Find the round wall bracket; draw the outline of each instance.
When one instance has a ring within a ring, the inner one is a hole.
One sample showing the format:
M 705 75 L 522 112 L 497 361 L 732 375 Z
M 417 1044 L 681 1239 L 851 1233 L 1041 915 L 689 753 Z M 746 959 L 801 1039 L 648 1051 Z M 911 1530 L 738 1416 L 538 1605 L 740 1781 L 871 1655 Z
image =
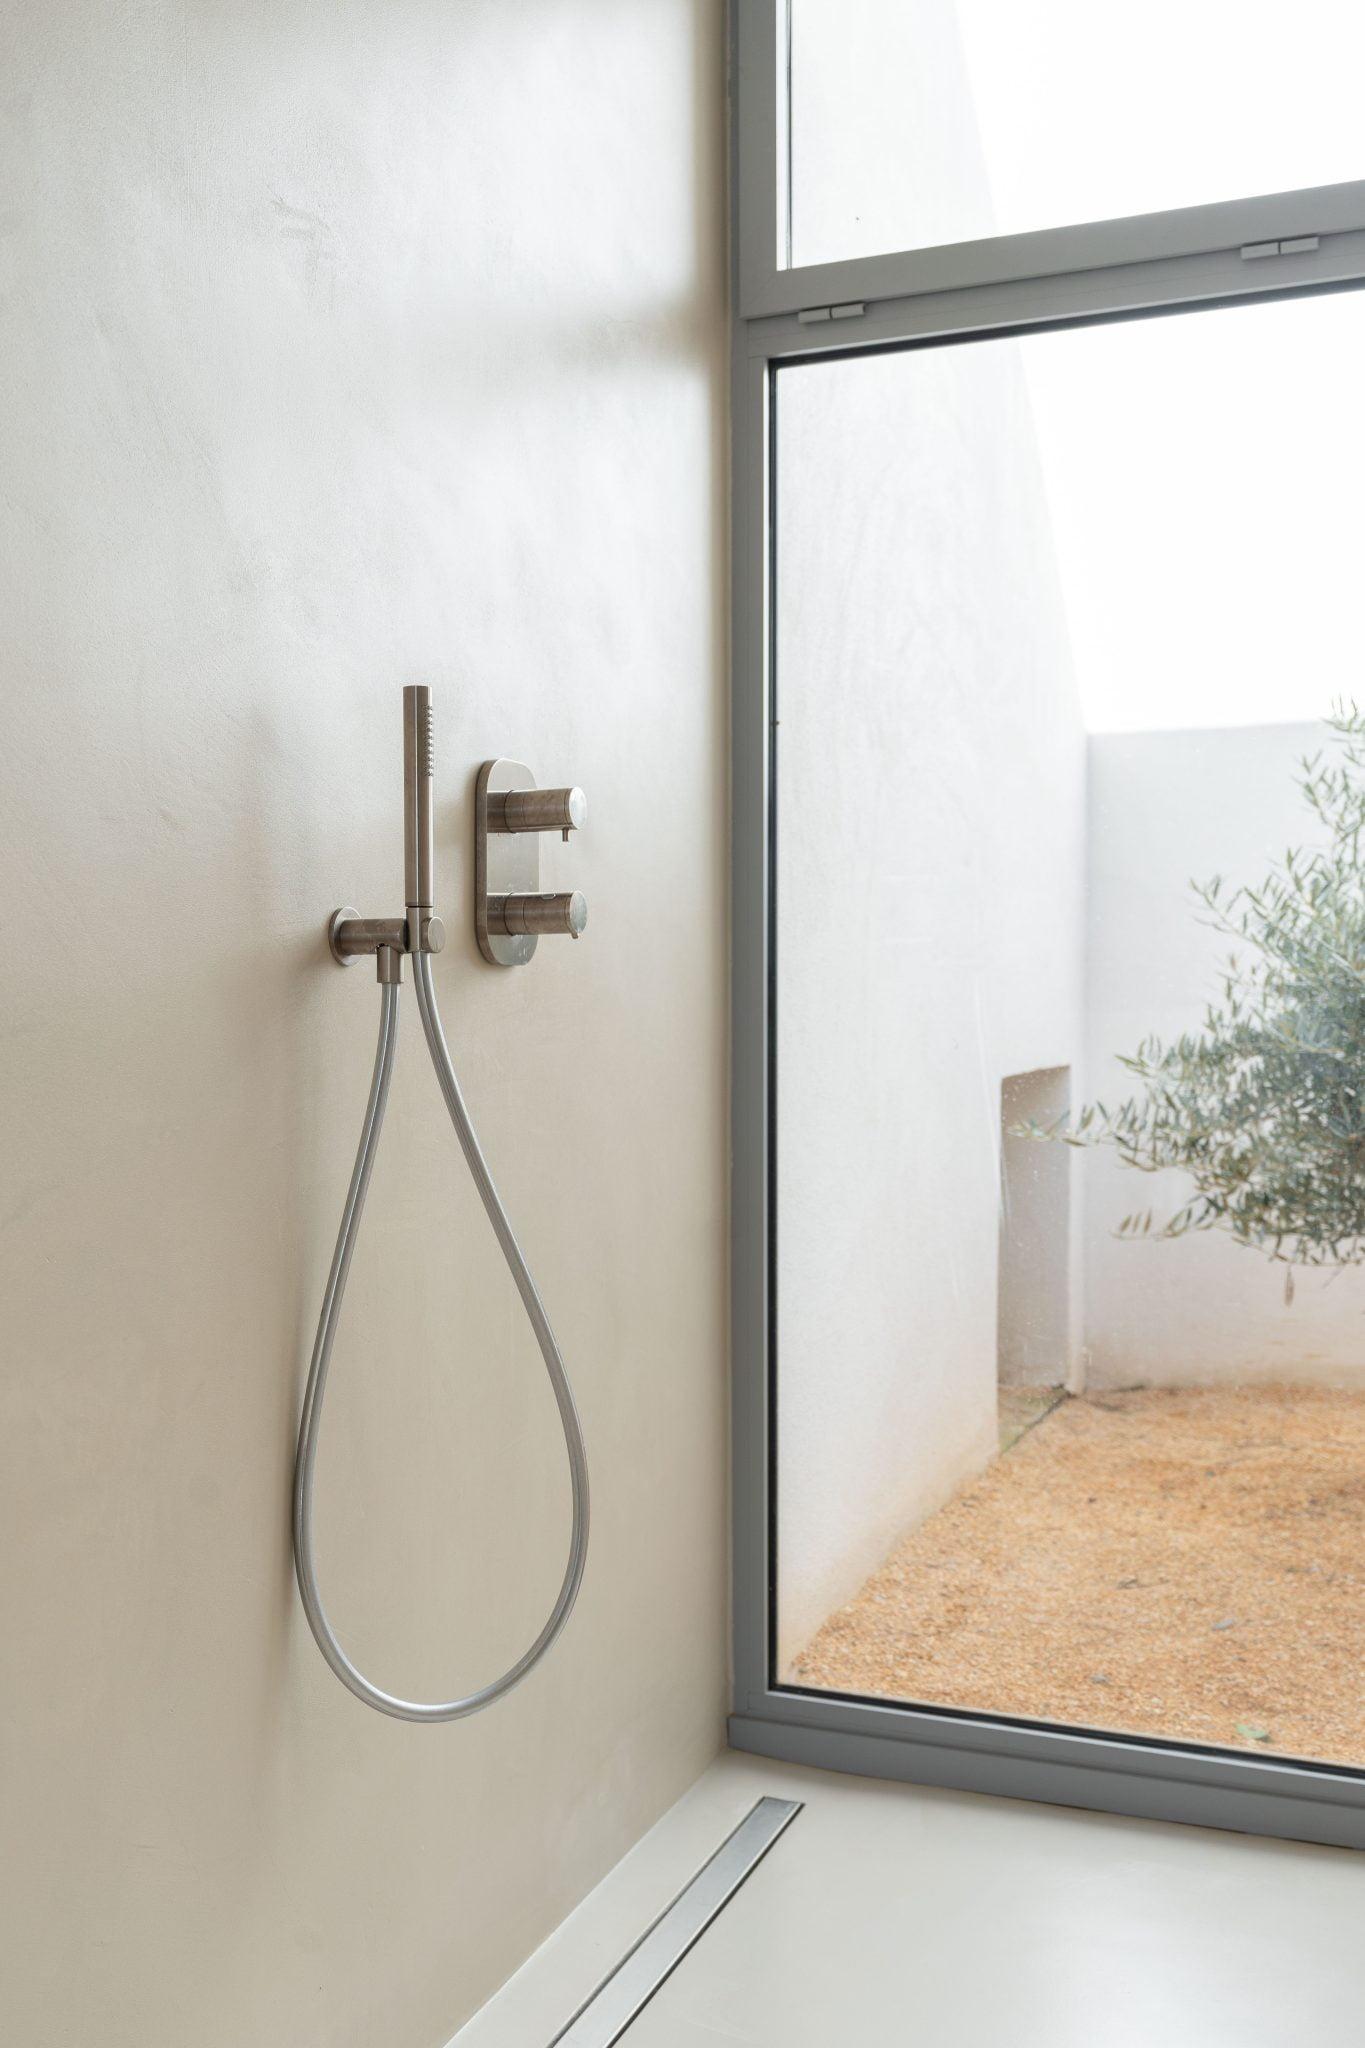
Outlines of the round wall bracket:
M 329 948 L 335 961 L 339 966 L 346 967 L 351 965 L 356 955 L 341 951 L 338 942 L 340 927 L 344 922 L 358 920 L 359 912 L 350 906 L 342 906 L 334 911 L 328 921 L 327 928 L 327 936 Z

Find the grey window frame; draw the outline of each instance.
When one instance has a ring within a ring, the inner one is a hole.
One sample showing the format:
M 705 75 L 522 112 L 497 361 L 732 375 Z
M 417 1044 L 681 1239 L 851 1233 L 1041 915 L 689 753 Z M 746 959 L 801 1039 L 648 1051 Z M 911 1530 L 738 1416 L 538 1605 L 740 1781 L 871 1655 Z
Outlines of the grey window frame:
M 1365 1847 L 1365 1772 L 930 1708 L 820 1694 L 776 1684 L 773 1657 L 773 1060 L 774 749 L 776 685 L 772 619 L 772 390 L 777 367 L 820 355 L 985 337 L 1089 321 L 1196 310 L 1202 306 L 1365 286 L 1365 181 L 799 269 L 787 266 L 786 0 L 731 0 L 732 382 L 732 1320 L 733 1691 L 730 1744 L 791 1762 L 903 1780 L 1352 1847 Z M 1284 240 L 1313 244 L 1280 253 Z

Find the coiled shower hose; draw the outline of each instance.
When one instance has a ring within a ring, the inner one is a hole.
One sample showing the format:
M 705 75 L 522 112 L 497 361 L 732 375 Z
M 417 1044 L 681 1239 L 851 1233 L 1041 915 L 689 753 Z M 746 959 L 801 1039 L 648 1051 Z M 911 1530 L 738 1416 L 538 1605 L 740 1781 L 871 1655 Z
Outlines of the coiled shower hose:
M 339 1679 L 364 1703 L 390 1716 L 417 1722 L 445 1722 L 469 1716 L 504 1696 L 539 1663 L 563 1630 L 580 1589 L 586 1559 L 589 1523 L 589 1493 L 585 1445 L 570 1383 L 551 1325 L 496 1189 L 461 1094 L 436 1005 L 429 954 L 420 951 L 411 956 L 418 1007 L 436 1075 L 465 1158 L 536 1337 L 558 1407 L 570 1469 L 572 1521 L 568 1561 L 558 1595 L 543 1629 L 523 1654 L 501 1677 L 462 1697 L 443 1702 L 413 1702 L 388 1693 L 368 1680 L 346 1656 L 329 1622 L 318 1587 L 313 1538 L 313 1484 L 324 1395 L 332 1347 L 388 1097 L 397 1032 L 399 989 L 396 981 L 382 985 L 378 1044 L 362 1134 L 323 1300 L 301 1415 L 294 1479 L 293 1526 L 296 1575 L 304 1608 L 320 1651 Z

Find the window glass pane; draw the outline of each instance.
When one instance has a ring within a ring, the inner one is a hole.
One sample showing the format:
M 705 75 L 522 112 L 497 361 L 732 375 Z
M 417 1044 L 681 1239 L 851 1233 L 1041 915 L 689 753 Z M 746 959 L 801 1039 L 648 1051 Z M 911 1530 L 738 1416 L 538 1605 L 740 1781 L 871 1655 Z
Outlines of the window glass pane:
M 1358 95 L 1365 58 L 1365 9 L 1334 0 L 1253 1 L 1235 9 L 1222 0 L 1152 0 L 1139 11 L 1076 0 L 791 0 L 792 262 L 801 265 L 1365 178 Z
M 1365 294 L 1348 294 L 782 368 L 777 374 L 776 1473 L 779 1680 L 792 1684 L 1365 1766 L 1365 796 L 1365 735 L 1329 723 L 1334 701 L 1365 698 L 1358 598 L 1365 464 Z

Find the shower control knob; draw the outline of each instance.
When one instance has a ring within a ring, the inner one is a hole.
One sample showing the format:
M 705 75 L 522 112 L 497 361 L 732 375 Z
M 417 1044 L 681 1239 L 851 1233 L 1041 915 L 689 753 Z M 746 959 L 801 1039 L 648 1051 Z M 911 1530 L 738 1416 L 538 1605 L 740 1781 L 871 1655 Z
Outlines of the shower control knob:
M 545 789 L 531 787 L 509 791 L 499 797 L 489 797 L 487 829 L 491 832 L 518 833 L 557 831 L 567 840 L 570 831 L 581 829 L 586 821 L 587 804 L 584 792 L 576 787 Z
M 531 936 L 568 935 L 576 939 L 587 926 L 587 903 L 582 891 L 520 893 L 488 897 L 488 927 L 491 932 L 512 936 L 523 935 Z
M 579 891 L 544 891 L 541 886 L 541 838 L 545 833 L 560 832 L 566 840 L 586 822 L 587 804 L 583 791 L 575 786 L 541 789 L 527 764 L 502 757 L 485 761 L 477 772 L 474 811 L 474 927 L 480 953 L 490 964 L 502 967 L 524 967 L 533 957 L 541 936 L 580 935 L 587 923 L 587 901 Z

